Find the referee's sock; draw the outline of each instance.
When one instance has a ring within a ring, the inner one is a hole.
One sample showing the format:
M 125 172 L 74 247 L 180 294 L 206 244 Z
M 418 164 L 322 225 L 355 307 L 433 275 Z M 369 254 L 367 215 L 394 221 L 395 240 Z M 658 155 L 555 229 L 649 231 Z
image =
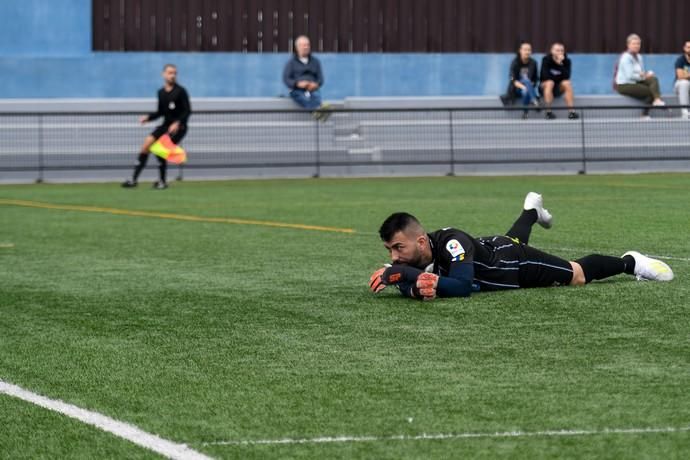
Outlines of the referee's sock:
M 166 183 L 167 171 L 167 161 L 164 159 L 160 157 L 156 157 L 159 162 L 159 170 L 160 180 L 162 183 Z
M 538 214 L 535 208 L 528 210 L 523 210 L 521 214 L 510 229 L 505 235 L 513 239 L 518 239 L 520 243 L 528 244 L 529 239 L 532 227 L 538 220 Z
M 623 258 L 596 254 L 592 254 L 575 261 L 582 267 L 587 284 L 594 280 L 604 279 L 616 275 L 623 273 L 632 274 L 634 269 L 635 264 L 634 260 L 630 255 Z
M 133 182 L 135 182 L 136 183 L 140 174 L 146 165 L 148 160 L 149 154 L 146 154 L 140 153 L 138 158 L 138 162 L 135 168 L 133 176 Z

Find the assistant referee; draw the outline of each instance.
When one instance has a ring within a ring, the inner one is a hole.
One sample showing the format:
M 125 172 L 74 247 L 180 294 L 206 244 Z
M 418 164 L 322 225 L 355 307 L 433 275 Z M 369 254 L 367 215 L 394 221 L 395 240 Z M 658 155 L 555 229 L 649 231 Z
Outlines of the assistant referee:
M 167 133 L 175 144 L 179 144 L 185 136 L 187 131 L 187 122 L 191 113 L 191 107 L 186 89 L 177 83 L 177 67 L 172 64 L 165 64 L 162 74 L 165 85 L 158 92 L 158 104 L 157 111 L 141 117 L 139 122 L 143 124 L 163 117 L 163 123 L 157 127 L 146 137 L 139 154 L 137 163 L 134 170 L 132 179 L 122 183 L 122 187 L 131 188 L 138 186 L 138 177 L 148 161 L 150 147 L 158 138 Z M 164 189 L 168 187 L 166 178 L 167 172 L 167 161 L 160 157 L 156 156 L 159 163 L 159 180 L 152 185 L 156 189 Z

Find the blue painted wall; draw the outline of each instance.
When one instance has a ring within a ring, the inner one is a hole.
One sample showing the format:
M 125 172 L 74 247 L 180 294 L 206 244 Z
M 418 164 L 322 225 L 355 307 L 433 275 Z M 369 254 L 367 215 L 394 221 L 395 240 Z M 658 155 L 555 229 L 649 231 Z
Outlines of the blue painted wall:
M 0 0 L 0 98 L 39 98 L 152 97 L 161 83 L 160 72 L 164 63 L 171 62 L 178 66 L 180 82 L 187 87 L 193 97 L 269 97 L 287 93 L 281 82 L 282 67 L 288 58 L 287 54 L 195 53 L 91 53 L 91 0 Z M 319 54 L 327 79 L 322 93 L 326 99 L 340 99 L 350 96 L 431 96 L 454 95 L 496 95 L 503 92 L 507 84 L 507 70 L 513 55 L 507 54 Z M 573 62 L 573 83 L 577 94 L 611 94 L 612 69 L 617 55 L 571 54 Z M 654 70 L 660 78 L 664 94 L 672 92 L 674 55 L 646 55 L 647 67 Z
M 72 56 L 90 53 L 91 47 L 91 0 L 0 0 L 0 56 Z
M 0 98 L 117 97 L 152 97 L 161 82 L 160 72 L 165 62 L 173 62 L 178 66 L 180 82 L 196 97 L 269 97 L 287 93 L 281 82 L 281 72 L 288 55 L 220 53 L 94 53 L 79 57 L 0 57 Z M 429 96 L 452 95 L 498 95 L 506 89 L 507 71 L 512 55 L 501 54 L 322 54 L 321 58 L 327 80 L 322 93 L 327 99 L 341 99 L 348 96 Z M 617 55 L 572 55 L 574 88 L 578 94 L 611 94 L 612 69 Z M 663 93 L 672 93 L 674 55 L 650 55 L 645 57 L 648 68 L 655 70 L 660 79 Z

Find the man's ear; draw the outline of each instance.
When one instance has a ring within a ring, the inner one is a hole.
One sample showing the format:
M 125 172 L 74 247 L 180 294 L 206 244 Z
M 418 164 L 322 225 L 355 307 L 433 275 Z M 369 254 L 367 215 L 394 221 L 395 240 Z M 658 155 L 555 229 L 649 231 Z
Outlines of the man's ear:
M 420 248 L 424 248 L 426 244 L 427 240 L 427 236 L 425 235 L 419 235 L 416 240 L 417 243 Z

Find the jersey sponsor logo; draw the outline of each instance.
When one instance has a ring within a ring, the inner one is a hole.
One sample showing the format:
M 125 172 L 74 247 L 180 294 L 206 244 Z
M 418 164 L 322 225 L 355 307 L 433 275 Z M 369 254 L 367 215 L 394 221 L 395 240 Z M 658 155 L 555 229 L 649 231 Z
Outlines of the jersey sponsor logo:
M 170 110 L 174 110 L 176 107 L 175 103 L 172 101 L 170 102 L 169 103 L 168 107 Z
M 446 246 L 447 251 L 452 255 L 452 261 L 460 261 L 464 260 L 465 251 L 461 244 L 457 240 L 453 239 L 448 242 Z

